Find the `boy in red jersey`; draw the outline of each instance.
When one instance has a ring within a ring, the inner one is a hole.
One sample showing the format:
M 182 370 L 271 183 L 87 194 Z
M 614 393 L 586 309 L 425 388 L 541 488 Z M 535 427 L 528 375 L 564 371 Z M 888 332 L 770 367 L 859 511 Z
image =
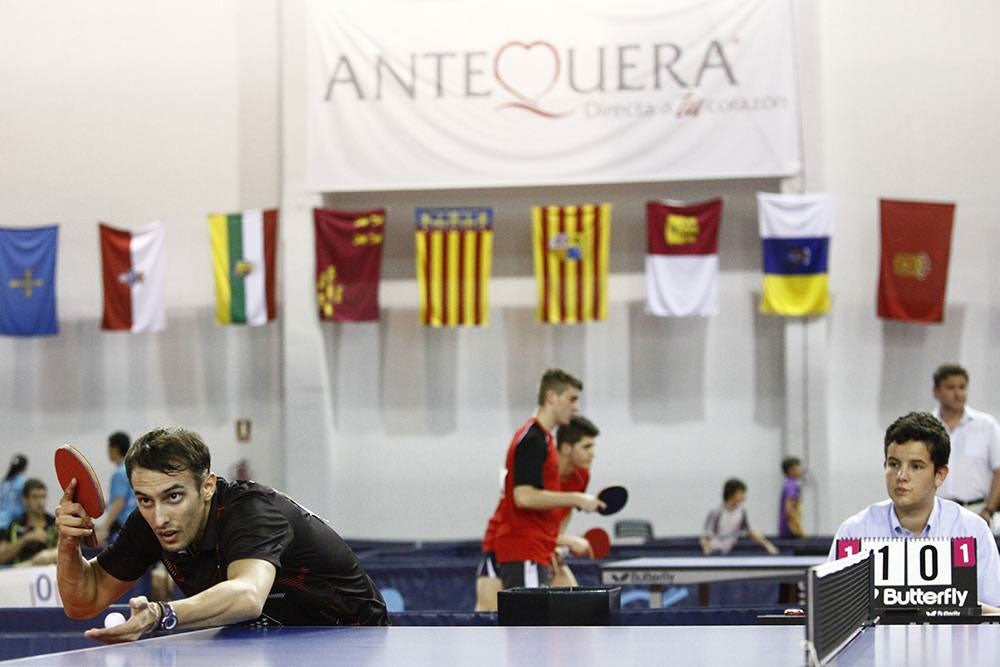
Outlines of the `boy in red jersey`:
M 567 425 L 577 412 L 582 382 L 560 369 L 549 369 L 541 378 L 536 413 L 515 434 L 507 453 L 504 497 L 499 507 L 501 516 L 497 524 L 493 542 L 498 572 L 504 588 L 546 586 L 552 578 L 551 561 L 563 517 L 562 508 L 577 508 L 591 513 L 604 506 L 595 496 L 581 492 L 565 492 L 561 490 L 559 459 L 553 431 L 556 427 Z
M 557 432 L 557 445 L 560 479 L 560 490 L 564 492 L 585 492 L 590 476 L 589 469 L 594 456 L 595 439 L 599 432 L 596 426 L 584 417 L 575 415 L 568 424 L 559 428 Z M 505 497 L 501 496 L 498 506 L 489 521 L 482 543 L 483 556 L 477 570 L 477 592 L 476 611 L 497 611 L 497 593 L 502 587 L 495 555 L 494 538 L 498 527 L 503 518 Z M 594 556 L 590 544 L 582 537 L 568 534 L 565 530 L 571 515 L 570 507 L 564 507 L 554 510 L 561 515 L 559 532 L 556 541 L 558 547 L 564 547 L 577 556 Z M 571 570 L 563 562 L 558 548 L 550 562 L 554 575 L 550 583 L 555 586 L 576 586 L 577 582 Z
M 598 428 L 586 417 L 576 416 L 565 426 L 558 428 L 557 435 L 561 490 L 565 492 L 585 492 L 590 481 L 590 467 L 593 460 L 596 444 L 595 439 L 599 432 Z M 553 586 L 577 586 L 578 582 L 571 570 L 564 562 L 564 557 L 568 552 L 576 556 L 593 558 L 593 550 L 590 544 L 584 537 L 568 533 L 566 529 L 572 514 L 569 506 L 555 511 L 562 514 L 556 549 L 552 558 L 552 565 L 554 576 L 550 583 Z

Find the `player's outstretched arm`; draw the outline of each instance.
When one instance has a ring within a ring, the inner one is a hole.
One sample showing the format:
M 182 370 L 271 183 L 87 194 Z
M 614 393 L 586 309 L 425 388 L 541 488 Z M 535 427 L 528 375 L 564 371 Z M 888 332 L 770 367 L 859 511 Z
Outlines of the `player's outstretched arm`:
M 522 509 L 542 510 L 566 507 L 575 507 L 583 511 L 592 512 L 604 507 L 606 505 L 596 497 L 590 494 L 579 492 L 563 492 L 540 489 L 528 484 L 515 486 L 513 495 L 515 504 Z
M 215 585 L 196 595 L 173 603 L 180 627 L 202 627 L 229 624 L 254 619 L 260 616 L 276 574 L 276 566 L 262 559 L 241 559 L 231 563 L 227 570 L 227 580 Z
M 773 555 L 778 555 L 779 551 L 765 536 L 752 528 L 747 531 L 749 536 L 769 553 Z
M 229 624 L 254 619 L 260 616 L 276 575 L 276 567 L 269 562 L 259 559 L 241 559 L 231 563 L 227 570 L 227 581 L 222 582 L 196 595 L 173 604 L 178 617 L 178 623 L 186 627 L 199 627 Z
M 77 480 L 73 480 L 67 487 L 55 512 L 59 537 L 57 549 L 57 584 L 66 615 L 71 618 L 90 618 L 104 609 L 131 587 L 135 582 L 118 580 L 107 573 L 93 560 L 84 560 L 80 547 L 80 540 L 93 532 L 94 524 L 81 505 L 73 501 Z
M 176 627 L 200 627 L 224 625 L 255 619 L 261 614 L 276 573 L 275 565 L 261 559 L 241 559 L 230 564 L 227 570 L 228 579 L 193 596 L 170 603 L 177 620 Z M 123 624 L 108 628 L 94 628 L 85 632 L 86 637 L 108 643 L 118 643 L 136 640 L 144 634 L 159 629 L 164 607 L 158 603 L 149 601 L 144 597 L 130 599 L 130 618 Z

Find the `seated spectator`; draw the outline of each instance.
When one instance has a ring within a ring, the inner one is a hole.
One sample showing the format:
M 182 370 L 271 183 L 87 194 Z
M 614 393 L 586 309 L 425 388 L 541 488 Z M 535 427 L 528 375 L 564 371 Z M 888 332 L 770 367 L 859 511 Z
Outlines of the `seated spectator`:
M 25 509 L 22 500 L 23 489 L 26 479 L 25 471 L 29 460 L 22 454 L 16 454 L 12 458 L 6 475 L 0 484 L 0 529 L 6 528 L 16 518 L 22 515 Z
M 702 552 L 706 555 L 727 555 L 743 535 L 747 535 L 771 554 L 779 553 L 778 549 L 764 536 L 750 527 L 744 503 L 747 487 L 741 480 L 733 478 L 725 482 L 723 492 L 723 505 L 709 513 L 706 519 L 700 541 Z
M 22 492 L 25 513 L 12 521 L 0 535 L 0 564 L 32 562 L 38 563 L 35 557 L 44 556 L 45 551 L 55 547 L 58 540 L 58 531 L 55 525 L 55 517 L 46 512 L 47 492 L 45 484 L 37 479 L 27 479 Z

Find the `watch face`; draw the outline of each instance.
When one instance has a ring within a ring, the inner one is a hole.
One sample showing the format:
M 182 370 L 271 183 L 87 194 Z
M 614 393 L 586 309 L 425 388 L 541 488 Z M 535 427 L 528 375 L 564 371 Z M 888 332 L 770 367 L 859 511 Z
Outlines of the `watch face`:
M 164 615 L 161 621 L 161 627 L 163 630 L 170 631 L 176 627 L 178 621 L 175 613 L 171 605 L 164 603 L 163 605 Z

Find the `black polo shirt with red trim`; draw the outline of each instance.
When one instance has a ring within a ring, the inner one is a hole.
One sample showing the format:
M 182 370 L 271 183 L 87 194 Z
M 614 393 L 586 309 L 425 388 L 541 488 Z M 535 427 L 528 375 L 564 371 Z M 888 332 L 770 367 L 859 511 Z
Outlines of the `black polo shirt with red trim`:
M 225 580 L 229 563 L 243 559 L 260 559 L 272 564 L 278 569 L 264 608 L 261 622 L 288 625 L 386 625 L 390 623 L 383 598 L 348 545 L 324 520 L 308 511 L 280 492 L 251 481 L 227 481 L 219 477 L 208 520 L 200 543 L 179 552 L 164 551 L 149 525 L 138 510 L 130 515 L 116 541 L 98 556 L 97 561 L 105 571 L 121 581 L 135 581 L 160 559 L 180 589 L 189 597 Z

